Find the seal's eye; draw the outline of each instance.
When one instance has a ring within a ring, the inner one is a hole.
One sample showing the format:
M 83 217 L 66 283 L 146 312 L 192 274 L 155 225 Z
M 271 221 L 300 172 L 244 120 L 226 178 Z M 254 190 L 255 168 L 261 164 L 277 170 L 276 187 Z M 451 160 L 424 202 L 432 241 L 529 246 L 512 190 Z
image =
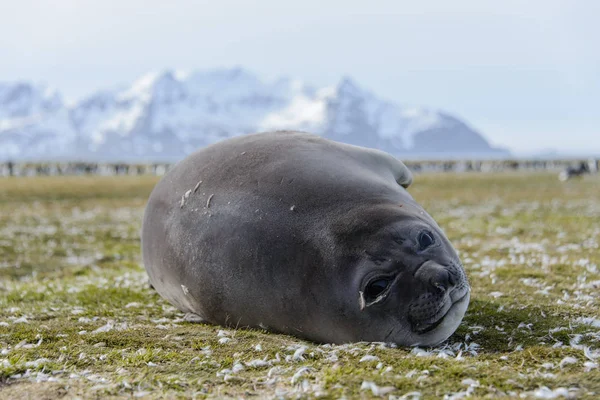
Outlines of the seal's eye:
M 383 293 L 390 283 L 390 279 L 378 279 L 369 283 L 365 291 L 365 295 L 368 300 L 373 300 L 377 298 L 381 293 Z
M 418 241 L 420 249 L 423 250 L 431 246 L 435 241 L 432 233 L 428 231 L 424 231 L 419 234 Z

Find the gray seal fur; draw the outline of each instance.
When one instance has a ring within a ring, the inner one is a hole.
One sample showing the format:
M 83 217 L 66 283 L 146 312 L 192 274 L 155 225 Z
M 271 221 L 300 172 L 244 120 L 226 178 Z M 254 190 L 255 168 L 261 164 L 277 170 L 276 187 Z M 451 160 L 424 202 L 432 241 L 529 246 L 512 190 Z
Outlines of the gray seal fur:
M 445 340 L 457 329 L 468 307 L 470 289 L 459 257 L 441 229 L 406 190 L 412 183 L 412 174 L 402 162 L 385 152 L 336 142 L 309 133 L 284 131 L 250 134 L 221 141 L 196 151 L 170 169 L 152 191 L 145 210 L 142 229 L 143 261 L 152 285 L 160 295 L 183 312 L 197 315 L 204 321 L 221 326 L 261 328 L 323 343 L 343 343 L 363 341 L 392 342 L 402 346 L 435 345 Z

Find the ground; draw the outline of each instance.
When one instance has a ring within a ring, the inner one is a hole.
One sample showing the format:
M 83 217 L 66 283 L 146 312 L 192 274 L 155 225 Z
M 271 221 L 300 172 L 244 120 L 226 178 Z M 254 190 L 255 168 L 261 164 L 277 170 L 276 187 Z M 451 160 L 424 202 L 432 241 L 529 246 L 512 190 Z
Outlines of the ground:
M 500 174 L 465 174 L 417 175 L 411 193 L 439 223 L 460 253 L 472 286 L 472 303 L 458 331 L 444 344 L 434 349 L 400 348 L 378 343 L 363 343 L 340 346 L 321 345 L 255 330 L 229 329 L 183 321 L 183 316 L 150 289 L 141 263 L 139 231 L 145 203 L 157 177 L 57 177 L 0 179 L 0 398 L 268 398 L 419 398 L 552 397 L 597 398 L 600 394 L 600 329 L 599 300 L 600 274 L 600 178 L 592 177 L 560 183 L 555 174 Z

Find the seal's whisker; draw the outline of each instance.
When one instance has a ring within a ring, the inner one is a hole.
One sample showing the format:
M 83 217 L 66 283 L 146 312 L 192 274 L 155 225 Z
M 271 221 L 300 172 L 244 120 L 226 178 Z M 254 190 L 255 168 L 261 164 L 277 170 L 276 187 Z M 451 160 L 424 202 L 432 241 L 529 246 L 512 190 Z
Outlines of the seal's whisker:
M 368 303 L 367 306 L 371 306 L 380 302 L 386 298 L 388 293 L 387 294 L 387 290 L 386 292 L 380 295 L 374 300 Z
M 392 334 L 393 334 L 396 329 L 396 327 L 392 327 L 385 337 L 384 340 L 385 343 Z

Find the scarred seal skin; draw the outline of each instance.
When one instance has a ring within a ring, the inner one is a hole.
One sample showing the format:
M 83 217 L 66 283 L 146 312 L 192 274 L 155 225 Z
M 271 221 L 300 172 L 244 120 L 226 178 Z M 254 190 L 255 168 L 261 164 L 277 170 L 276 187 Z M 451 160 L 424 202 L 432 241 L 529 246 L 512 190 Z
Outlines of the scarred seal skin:
M 412 174 L 402 162 L 385 152 L 331 141 L 310 133 L 284 131 L 252 134 L 228 139 L 200 149 L 177 164 L 162 178 L 150 195 L 143 219 L 142 244 L 143 261 L 152 285 L 160 295 L 180 310 L 213 324 L 234 327 L 252 327 L 295 336 L 322 343 L 343 343 L 363 341 L 389 342 L 404 346 L 431 346 L 446 340 L 458 327 L 469 305 L 470 288 L 458 255 L 440 227 L 406 190 L 412 182 Z

